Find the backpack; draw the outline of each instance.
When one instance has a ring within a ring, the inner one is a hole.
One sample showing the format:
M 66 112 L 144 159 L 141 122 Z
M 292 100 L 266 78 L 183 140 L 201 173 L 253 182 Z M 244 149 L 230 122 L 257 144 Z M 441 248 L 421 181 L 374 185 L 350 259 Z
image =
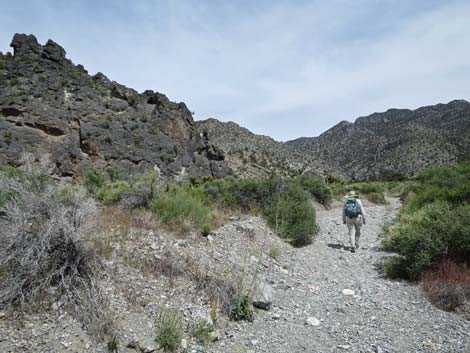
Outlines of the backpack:
M 356 198 L 353 197 L 349 197 L 346 201 L 345 207 L 345 211 L 346 215 L 350 218 L 356 218 L 361 212 L 360 213 L 360 208 Z

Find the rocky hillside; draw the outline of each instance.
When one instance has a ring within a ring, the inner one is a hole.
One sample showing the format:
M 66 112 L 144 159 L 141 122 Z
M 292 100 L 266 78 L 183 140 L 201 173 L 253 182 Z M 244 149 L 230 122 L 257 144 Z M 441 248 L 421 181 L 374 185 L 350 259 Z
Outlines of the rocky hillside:
M 233 122 L 222 122 L 215 119 L 209 119 L 202 121 L 196 121 L 197 128 L 203 136 L 205 136 L 219 149 L 225 154 L 227 162 L 235 174 L 245 176 L 265 176 L 270 174 L 273 169 L 280 171 L 287 175 L 297 175 L 301 174 L 318 175 L 323 174 L 326 168 L 325 165 L 301 151 L 298 151 L 288 146 L 269 137 L 255 134 Z
M 457 100 L 449 103 L 423 107 L 415 110 L 399 109 L 391 109 L 383 113 L 377 113 L 364 117 L 360 117 L 353 123 L 345 121 L 338 124 L 318 137 L 312 138 L 300 138 L 286 143 L 287 145 L 307 154 L 316 159 L 326 160 L 340 173 L 357 180 L 366 180 L 411 177 L 426 166 L 451 164 L 464 160 L 470 160 L 470 103 L 463 100 Z
M 73 64 L 66 56 L 65 50 L 50 39 L 43 47 L 33 35 L 15 34 L 11 45 L 15 53 L 0 54 L 0 164 L 19 165 L 22 152 L 31 152 L 37 154 L 50 153 L 55 166 L 55 173 L 60 176 L 78 176 L 88 169 L 104 170 L 108 169 L 121 170 L 126 172 L 141 171 L 152 168 L 159 168 L 163 174 L 177 176 L 193 175 L 222 177 L 229 172 L 222 153 L 196 132 L 192 115 L 184 103 L 172 103 L 165 95 L 148 90 L 140 94 L 134 90 L 110 80 L 103 74 L 89 75 L 83 66 Z

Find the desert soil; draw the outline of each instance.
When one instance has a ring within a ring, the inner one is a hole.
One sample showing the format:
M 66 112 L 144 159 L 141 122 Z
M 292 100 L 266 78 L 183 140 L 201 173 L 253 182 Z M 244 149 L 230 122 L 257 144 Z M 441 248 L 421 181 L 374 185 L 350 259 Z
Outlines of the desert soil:
M 274 287 L 274 308 L 268 312 L 259 311 L 253 323 L 240 325 L 239 330 L 233 337 L 220 341 L 212 352 L 264 352 L 268 353 L 331 352 L 470 352 L 470 322 L 455 314 L 439 310 L 427 301 L 419 285 L 385 278 L 381 270 L 381 263 L 388 254 L 381 250 L 379 233 L 383 224 L 394 217 L 399 206 L 398 200 L 390 199 L 391 204 L 386 206 L 367 205 L 368 221 L 364 227 L 359 252 L 351 253 L 342 246 L 347 244 L 347 229 L 341 222 L 340 209 L 318 210 L 317 215 L 321 229 L 315 244 L 291 252 L 288 271 L 271 271 L 268 279 Z

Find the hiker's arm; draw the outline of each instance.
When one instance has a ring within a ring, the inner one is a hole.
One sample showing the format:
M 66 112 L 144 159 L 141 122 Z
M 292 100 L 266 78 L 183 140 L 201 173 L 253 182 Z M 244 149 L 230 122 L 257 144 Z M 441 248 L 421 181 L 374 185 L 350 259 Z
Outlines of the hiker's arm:
M 359 201 L 360 211 L 362 216 L 362 220 L 363 224 L 366 224 L 366 216 L 365 207 L 364 209 L 363 205 L 361 201 Z

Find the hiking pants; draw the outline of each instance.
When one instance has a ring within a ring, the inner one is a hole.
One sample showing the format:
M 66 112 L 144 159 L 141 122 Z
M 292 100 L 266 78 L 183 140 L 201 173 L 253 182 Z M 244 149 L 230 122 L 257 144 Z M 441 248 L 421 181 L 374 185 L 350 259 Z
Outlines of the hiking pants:
M 352 247 L 358 248 L 360 239 L 362 222 L 362 218 L 363 217 L 359 216 L 355 218 L 352 218 L 346 217 L 346 222 L 348 229 L 349 238 L 351 246 Z M 355 230 L 353 233 L 353 229 Z

